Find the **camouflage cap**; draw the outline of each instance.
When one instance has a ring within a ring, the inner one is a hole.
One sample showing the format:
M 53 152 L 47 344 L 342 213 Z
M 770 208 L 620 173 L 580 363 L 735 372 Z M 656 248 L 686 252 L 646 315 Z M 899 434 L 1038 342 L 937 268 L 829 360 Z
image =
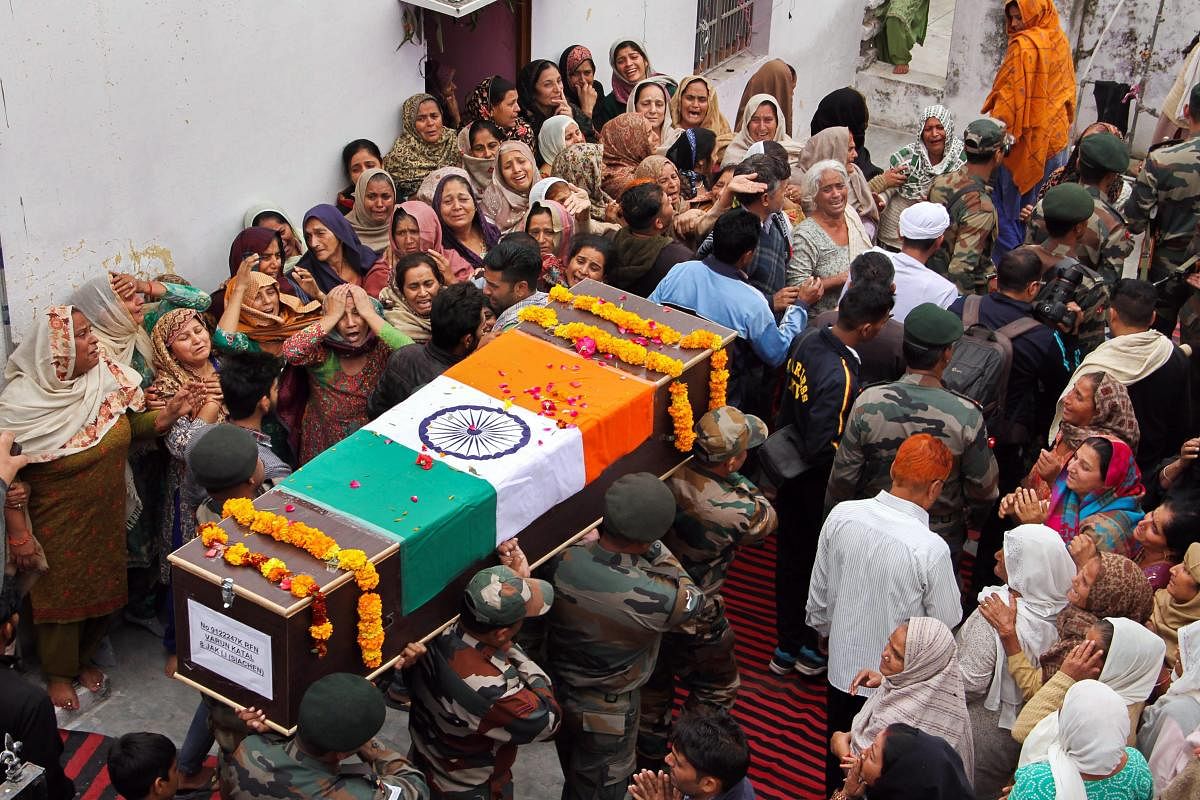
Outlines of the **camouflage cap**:
M 1085 137 L 1079 145 L 1079 158 L 1082 163 L 1114 173 L 1122 173 L 1127 169 L 1130 161 L 1129 155 L 1123 142 L 1114 134 L 1106 132 L 1098 132 Z
M 760 445 L 767 437 L 767 427 L 761 419 L 753 415 L 744 414 L 737 408 L 730 406 L 722 406 L 703 415 L 695 425 L 696 439 L 694 448 L 696 456 L 705 462 L 718 463 L 737 456 L 749 449 Z
M 1005 132 L 1003 127 L 993 119 L 981 118 L 970 123 L 965 130 L 963 138 L 964 144 L 964 151 L 969 154 L 985 154 L 995 152 L 1003 147 L 1005 139 Z
M 904 339 L 916 345 L 929 348 L 949 346 L 961 338 L 963 331 L 962 321 L 953 313 L 933 303 L 922 303 L 909 312 L 904 321 Z
M 1094 210 L 1095 201 L 1092 196 L 1082 185 L 1075 183 L 1063 183 L 1048 189 L 1041 201 L 1043 215 L 1046 220 L 1070 224 L 1076 224 L 1089 220 Z
M 609 488 L 605 495 L 605 507 L 604 526 L 605 530 L 632 541 L 651 543 L 661 538 L 669 529 L 674 521 L 676 510 L 674 495 L 660 479 L 651 473 L 642 472 L 628 474 L 616 480 Z
M 371 682 L 360 676 L 343 672 L 326 675 L 310 685 L 301 699 L 298 715 L 298 734 L 301 740 L 322 753 L 343 753 L 356 751 L 378 733 L 385 721 L 386 709 L 382 694 Z
M 553 588 L 547 581 L 523 578 L 507 566 L 494 566 L 477 572 L 468 584 L 464 592 L 466 606 L 478 622 L 491 626 L 510 626 L 530 616 L 539 616 L 548 612 L 554 598 Z

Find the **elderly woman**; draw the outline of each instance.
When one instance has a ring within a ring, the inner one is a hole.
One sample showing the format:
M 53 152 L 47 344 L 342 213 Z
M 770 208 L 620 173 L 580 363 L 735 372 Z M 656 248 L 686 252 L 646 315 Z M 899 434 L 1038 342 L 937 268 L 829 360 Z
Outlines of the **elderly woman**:
M 1149 760 L 1158 791 L 1164 789 L 1193 756 L 1194 747 L 1185 741 L 1185 737 L 1200 728 L 1200 622 L 1194 622 L 1181 628 L 1178 632 L 1179 651 L 1171 677 L 1171 683 L 1165 694 L 1144 710 L 1137 738 L 1137 748 Z
M 495 168 L 496 157 L 500 145 L 504 140 L 503 135 L 497 126 L 489 120 L 477 120 L 459 131 L 457 143 L 462 155 L 462 165 L 475 193 L 480 194 L 490 185 Z M 432 178 L 434 189 L 439 178 L 451 173 L 443 168 L 427 174 L 415 198 L 426 203 L 431 202 L 433 188 L 426 189 Z
M 880 215 L 877 242 L 898 251 L 902 244 L 898 226 L 900 214 L 915 203 L 927 200 L 933 179 L 937 176 L 955 171 L 965 164 L 962 139 L 954 135 L 954 118 L 949 109 L 941 105 L 931 105 L 922 110 L 920 128 L 916 140 L 902 147 L 889 157 L 889 169 L 870 179 L 869 186 L 873 192 L 880 193 L 887 204 Z
M 481 199 L 483 210 L 502 232 L 507 233 L 518 228 L 528 208 L 528 195 L 539 174 L 536 165 L 536 158 L 532 150 L 520 142 L 512 141 L 503 143 L 499 149 L 491 184 L 485 189 Z
M 565 284 L 565 267 L 574 230 L 574 219 L 560 203 L 550 200 L 542 200 L 532 205 L 526 215 L 523 227 L 524 232 L 530 235 L 538 244 L 542 261 L 542 271 L 539 281 L 539 290 L 547 290 L 551 286 Z
M 520 113 L 519 94 L 516 86 L 501 76 L 497 75 L 485 79 L 476 87 L 466 101 L 464 123 L 485 120 L 491 121 L 501 133 L 504 141 L 521 141 L 532 150 L 536 145 L 536 135 L 532 128 Z
M 1023 523 L 1044 523 L 1057 531 L 1069 545 L 1079 534 L 1087 534 L 1100 550 L 1130 556 L 1135 552 L 1134 528 L 1144 515 L 1137 502 L 1144 492 L 1132 449 L 1120 439 L 1097 436 L 1085 439 L 1055 481 L 1048 501 L 1041 501 L 1032 490 L 1022 488 L 1002 498 L 999 511 L 1001 516 L 1011 515 Z
M 284 341 L 313 322 L 319 314 L 321 303 L 314 301 L 304 304 L 295 297 L 281 292 L 277 280 L 267 273 L 257 270 L 262 258 L 253 253 L 242 260 L 236 275 L 226 286 L 226 305 L 213 333 L 212 340 L 217 350 L 224 353 L 243 352 L 267 352 L 277 356 Z
M 610 47 L 609 59 L 612 70 L 612 92 L 602 98 L 593 116 L 593 123 L 598 131 L 611 120 L 627 111 L 629 98 L 637 84 L 649 78 L 662 75 L 652 70 L 649 58 L 642 44 L 633 40 L 624 39 L 616 42 Z M 675 87 L 671 80 L 669 92 Z
M 301 259 L 289 277 L 297 288 L 297 294 L 303 302 L 322 299 L 327 292 L 336 286 L 345 283 L 364 286 L 373 297 L 386 285 L 389 269 L 387 262 L 373 249 L 362 242 L 348 221 L 330 205 L 317 205 L 305 214 L 303 226 L 309 250 Z
M 281 354 L 291 365 L 307 368 L 309 396 L 301 422 L 299 461 L 302 465 L 359 429 L 368 420 L 367 403 L 393 350 L 412 344 L 412 339 L 389 325 L 381 314 L 377 302 L 358 286 L 344 285 L 329 290 L 324 301 L 324 316 L 285 342 Z
M 928 617 L 913 617 L 893 631 L 882 654 L 878 671 L 862 669 L 850 684 L 850 692 L 855 695 L 860 687 L 877 689 L 855 717 L 851 732 L 833 732 L 830 745 L 832 753 L 844 761 L 870 747 L 880 731 L 897 722 L 903 722 L 944 739 L 962 758 L 965 773 L 968 778 L 973 774 L 973 741 L 966 706 L 964 688 L 953 635 L 942 621 Z
M 1146 761 L 1136 749 L 1126 746 L 1127 722 L 1123 700 L 1114 690 L 1097 681 L 1085 680 L 1071 687 L 1064 700 L 1061 712 L 1053 717 L 1056 723 L 1045 749 L 1018 770 L 1008 800 L 1039 800 L 1052 797 L 1064 800 L 1085 800 L 1090 797 L 1108 800 L 1151 800 L 1153 793 L 1152 777 Z
M 807 171 L 820 161 L 833 160 L 842 162 L 847 171 L 850 206 L 858 213 L 869 238 L 873 240 L 879 219 L 879 207 L 866 179 L 856 163 L 856 147 L 849 129 L 844 127 L 832 127 L 824 130 L 810 138 L 805 144 L 800 166 Z
M 397 198 L 394 181 L 387 171 L 377 168 L 366 170 L 360 175 L 356 184 L 354 206 L 346 218 L 361 242 L 378 254 L 382 254 L 388 246 L 389 228 Z
M 748 155 L 748 151 L 758 142 L 773 141 L 782 145 L 787 152 L 789 165 L 795 180 L 802 174 L 801 160 L 805 146 L 789 136 L 783 125 L 783 110 L 777 98 L 767 94 L 757 94 L 748 99 L 738 132 L 727 148 L 721 163 L 722 167 L 739 163 Z
M 756 106 L 756 96 L 765 95 L 777 100 L 776 105 L 781 106 L 780 129 L 789 137 L 796 133 L 793 124 L 793 97 L 797 83 L 796 72 L 790 65 L 780 59 L 772 59 L 755 72 L 747 82 L 739 102 L 735 131 L 741 132 L 746 128 L 747 112 Z
M 853 259 L 870 248 L 870 241 L 856 212 L 848 204 L 849 193 L 845 165 L 837 159 L 818 162 L 805 174 L 803 187 L 806 205 L 811 205 L 811 213 L 793 229 L 792 244 L 793 253 L 787 268 L 786 284 L 790 286 L 801 285 L 814 278 L 820 278 L 824 289 L 823 297 L 809 310 L 813 314 L 836 307 L 841 288 L 849 278 L 849 265 Z
M 1017 764 L 1020 749 L 1010 732 L 1027 697 L 1009 673 L 1007 656 L 1023 653 L 1029 663 L 1036 665 L 1040 657 L 1058 638 L 1054 620 L 1063 608 L 1077 568 L 1056 532 L 1041 525 L 1023 525 L 1005 533 L 1003 547 L 996 555 L 995 573 L 1006 585 L 989 587 L 980 594 L 980 607 L 964 622 L 956 637 L 974 738 L 975 766 L 974 783 L 978 797 L 998 797 Z M 989 623 L 997 618 L 1001 621 L 997 629 Z
M 711 130 L 715 140 L 710 156 L 713 163 L 720 164 L 726 149 L 735 137 L 730 124 L 721 112 L 714 84 L 704 76 L 693 75 L 683 78 L 679 85 L 679 89 L 671 100 L 669 111 L 675 128 L 681 131 Z
M 432 335 L 430 318 L 433 300 L 444 284 L 443 276 L 434 259 L 424 252 L 413 252 L 400 258 L 394 268 L 391 282 L 381 293 L 379 299 L 383 309 L 383 316 L 387 323 L 417 343 L 422 344 L 429 341 Z
M 600 139 L 603 161 L 601 189 L 610 196 L 618 200 L 634 178 L 634 172 L 645 158 L 652 156 L 658 145 L 658 135 L 649 121 L 640 114 L 627 112 L 611 120 L 601 132 Z
M 294 225 L 290 216 L 279 205 L 267 203 L 260 203 L 251 207 L 243 217 L 243 228 L 263 227 L 279 233 L 284 247 L 283 269 L 286 273 L 293 268 L 307 249 L 302 232 L 302 228 Z M 237 267 L 231 264 L 231 273 Z
M 638 83 L 630 95 L 626 107 L 627 112 L 640 114 L 647 119 L 658 138 L 657 150 L 662 153 L 674 143 L 679 134 L 678 130 L 674 127 L 670 109 L 670 96 L 663 79 L 651 78 Z
M 679 172 L 673 163 L 665 156 L 653 155 L 643 160 L 633 174 L 635 180 L 643 179 L 655 182 L 662 188 L 664 196 L 677 214 L 687 209 L 688 205 L 682 194 L 682 186 Z
M 433 196 L 432 206 L 441 223 L 444 251 L 448 257 L 456 283 L 471 279 L 483 266 L 483 255 L 500 240 L 500 231 L 484 214 L 467 178 L 459 175 L 448 175 L 439 182 Z
M 864 797 L 870 800 L 974 800 L 971 783 L 964 771 L 961 758 L 944 739 L 903 723 L 894 723 L 878 733 L 873 743 L 849 763 L 844 786 L 832 795 L 831 800 L 850 800 Z
M 440 167 L 462 165 L 462 155 L 458 147 L 456 130 L 445 127 L 439 103 L 432 94 L 422 93 L 410 97 L 404 102 L 401 112 L 401 133 L 383 160 L 383 166 L 394 180 L 396 193 L 399 198 L 406 198 L 414 194 L 427 174 Z
M 75 680 L 92 693 L 104 690 L 105 675 L 91 660 L 107 629 L 110 614 L 126 605 L 127 595 L 125 519 L 127 496 L 126 462 L 131 439 L 161 436 L 191 405 L 199 386 L 179 392 L 158 412 L 146 412 L 139 372 L 112 359 L 100 344 L 84 314 L 69 306 L 53 306 L 39 313 L 4 369 L 7 385 L 0 394 L 0 429 L 13 433 L 31 461 L 19 475 L 29 485 L 28 514 L 51 569 L 34 584 L 30 594 L 37 648 L 51 701 L 59 708 L 79 709 Z
M 619 205 L 603 188 L 604 163 L 602 146 L 597 144 L 578 144 L 568 146 L 555 160 L 551 168 L 551 175 L 559 177 L 576 187 L 583 189 L 587 194 L 591 204 L 590 215 L 594 221 L 614 223 L 618 219 Z
M 585 114 L 568 100 L 564 91 L 564 80 L 558 66 L 549 60 L 537 59 L 524 66 L 518 76 L 517 85 L 521 114 L 532 129 L 535 137 L 539 137 L 544 124 L 555 116 L 562 115 L 574 120 L 581 132 L 584 140 L 594 140 L 595 135 L 590 116 Z
M 596 69 L 594 58 L 590 50 L 584 45 L 576 44 L 565 49 L 560 56 L 558 64 L 563 81 L 563 89 L 566 99 L 590 120 L 594 117 L 597 106 L 605 94 L 603 85 L 595 79 Z
M 337 194 L 336 207 L 343 214 L 348 214 L 354 206 L 356 183 L 363 171 L 382 167 L 383 159 L 380 149 L 372 140 L 356 139 L 347 144 L 342 150 L 342 163 L 348 182 L 347 187 Z
M 551 166 L 559 155 L 570 145 L 586 143 L 586 140 L 577 122 L 569 116 L 559 115 L 546 120 L 540 131 L 538 142 L 539 146 L 538 153 L 541 164 L 540 172 L 543 177 L 549 177 L 551 172 Z
M 1174 668 L 1180 651 L 1179 629 L 1200 619 L 1200 543 L 1193 542 L 1187 549 L 1182 562 L 1171 567 L 1169 583 L 1166 587 L 1157 591 L 1151 625 L 1165 643 L 1167 648 L 1166 665 Z

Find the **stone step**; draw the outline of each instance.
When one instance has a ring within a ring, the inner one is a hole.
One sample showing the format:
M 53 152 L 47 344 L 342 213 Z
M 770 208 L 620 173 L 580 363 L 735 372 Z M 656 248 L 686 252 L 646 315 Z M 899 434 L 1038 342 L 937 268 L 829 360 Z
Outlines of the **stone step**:
M 945 77 L 915 70 L 903 75 L 897 75 L 892 72 L 892 65 L 877 61 L 858 73 L 855 87 L 865 96 L 870 113 L 872 124 L 902 130 L 914 130 L 920 122 L 920 114 L 924 107 L 942 102 L 945 90 Z

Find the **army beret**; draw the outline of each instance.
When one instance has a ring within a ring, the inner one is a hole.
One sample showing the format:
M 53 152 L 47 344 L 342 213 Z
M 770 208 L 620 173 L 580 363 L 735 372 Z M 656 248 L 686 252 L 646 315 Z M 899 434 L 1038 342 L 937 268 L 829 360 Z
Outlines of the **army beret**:
M 356 751 L 378 733 L 385 721 L 386 709 L 382 694 L 372 683 L 360 676 L 345 672 L 330 674 L 314 682 L 304 693 L 299 708 L 297 732 L 302 741 L 321 753 L 344 753 Z
M 673 524 L 676 510 L 674 496 L 664 483 L 651 473 L 641 472 L 628 474 L 615 481 L 606 492 L 604 500 L 605 509 L 604 524 L 605 530 L 632 541 L 650 543 L 660 539 Z
M 530 616 L 541 616 L 548 612 L 553 602 L 554 594 L 551 584 L 543 580 L 521 577 L 508 567 L 502 565 L 484 569 L 474 575 L 465 590 L 464 594 L 467 606 L 475 620 L 486 625 L 510 626 Z
M 753 415 L 743 414 L 737 407 L 723 406 L 709 411 L 702 416 L 695 426 L 696 437 L 695 448 L 697 457 L 709 463 L 723 462 L 761 444 L 767 437 L 767 427 L 761 419 Z
M 1043 214 L 1046 219 L 1069 224 L 1075 224 L 1089 220 L 1094 210 L 1094 198 L 1082 185 L 1075 183 L 1064 183 L 1053 187 L 1047 191 L 1041 202 Z
M 208 427 L 190 446 L 186 455 L 187 464 L 198 484 L 206 490 L 219 490 L 235 486 L 248 480 L 253 476 L 259 460 L 257 443 L 250 432 L 235 425 L 225 423 Z
M 916 345 L 929 348 L 949 346 L 961 338 L 963 331 L 962 321 L 953 313 L 932 303 L 922 303 L 909 312 L 904 321 L 904 339 Z
M 1083 139 L 1079 146 L 1079 157 L 1081 162 L 1091 166 L 1103 169 L 1108 172 L 1121 173 L 1127 169 L 1130 160 L 1124 144 L 1117 136 L 1107 132 L 1099 132 L 1090 135 Z

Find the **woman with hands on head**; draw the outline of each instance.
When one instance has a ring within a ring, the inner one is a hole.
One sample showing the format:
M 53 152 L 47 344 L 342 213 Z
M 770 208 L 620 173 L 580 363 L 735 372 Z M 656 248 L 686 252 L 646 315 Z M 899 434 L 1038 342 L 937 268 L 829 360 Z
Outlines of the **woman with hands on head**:
M 277 278 L 262 269 L 263 257 L 252 251 L 242 259 L 234 276 L 225 286 L 225 305 L 212 336 L 213 343 L 219 352 L 267 352 L 277 355 L 285 340 L 311 323 L 319 312 L 321 304 L 315 301 L 305 304 L 292 294 L 284 293 Z

